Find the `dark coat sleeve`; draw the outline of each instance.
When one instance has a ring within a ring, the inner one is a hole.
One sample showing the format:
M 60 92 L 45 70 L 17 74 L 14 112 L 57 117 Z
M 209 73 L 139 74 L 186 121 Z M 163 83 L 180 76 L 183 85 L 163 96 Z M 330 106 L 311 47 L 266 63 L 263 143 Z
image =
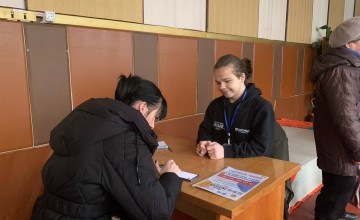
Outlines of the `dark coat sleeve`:
M 104 148 L 104 171 L 103 179 L 105 187 L 115 202 L 119 213 L 123 212 L 124 216 L 130 219 L 170 219 L 181 189 L 181 180 L 175 173 L 167 173 L 158 178 L 156 169 L 150 152 L 145 143 L 138 138 L 138 151 L 140 165 L 137 172 L 136 163 L 136 145 L 135 134 L 129 134 L 117 137 L 108 142 Z
M 243 158 L 261 156 L 272 156 L 272 149 L 274 141 L 274 129 L 275 117 L 270 103 L 264 102 L 258 109 L 251 126 L 251 130 L 253 131 L 253 137 L 248 141 L 243 141 L 239 143 L 224 147 L 224 157 L 239 157 Z
M 212 134 L 213 124 L 212 126 L 213 121 L 213 117 L 212 115 L 214 111 L 214 102 L 211 102 L 207 108 L 207 110 L 206 110 L 203 122 L 200 124 L 198 132 L 197 143 L 201 141 L 209 141 L 213 140 Z
M 358 101 L 359 93 L 359 89 L 360 77 L 358 72 L 353 71 L 351 66 L 341 66 L 334 69 L 329 79 L 324 83 L 324 87 L 322 90 L 322 94 L 327 101 L 329 112 L 331 115 L 332 122 L 341 138 L 344 144 L 354 161 L 360 161 L 360 139 L 359 100 Z

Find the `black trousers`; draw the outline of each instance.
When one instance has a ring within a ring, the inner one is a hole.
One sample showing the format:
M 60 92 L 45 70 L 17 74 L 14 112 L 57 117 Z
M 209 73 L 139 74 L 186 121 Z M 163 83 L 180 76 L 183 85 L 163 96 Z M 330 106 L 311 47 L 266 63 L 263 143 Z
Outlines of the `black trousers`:
M 345 210 L 346 206 L 350 199 L 355 189 L 356 183 L 356 176 L 342 176 L 329 173 L 322 171 L 323 186 L 316 200 L 315 211 L 315 220 L 336 220 L 340 218 L 345 214 Z

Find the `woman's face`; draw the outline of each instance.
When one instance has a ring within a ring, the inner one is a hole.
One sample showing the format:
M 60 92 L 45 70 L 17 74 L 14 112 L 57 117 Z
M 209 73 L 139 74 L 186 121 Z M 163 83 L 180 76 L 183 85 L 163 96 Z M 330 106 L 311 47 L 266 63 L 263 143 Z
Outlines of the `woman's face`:
M 150 127 L 153 129 L 154 129 L 155 125 L 155 123 L 158 119 L 159 112 L 159 108 L 151 111 L 148 110 L 146 114 L 144 116 L 147 121 L 148 122 Z
M 217 85 L 218 89 L 225 97 L 229 99 L 230 102 L 234 102 L 241 97 L 246 87 L 244 82 L 245 80 L 245 74 L 240 74 L 242 75 L 238 78 L 233 72 L 233 67 L 232 65 L 228 65 L 214 70 L 215 81 Z
M 360 52 L 360 40 L 357 41 L 353 42 L 346 43 L 348 44 L 344 45 L 348 48 L 353 50 L 357 52 Z
M 138 110 L 144 117 L 148 123 L 151 128 L 154 129 L 155 125 L 155 123 L 158 119 L 160 112 L 159 113 L 160 107 L 155 109 L 150 110 L 146 102 L 140 101 L 139 101 L 132 106 L 132 107 Z

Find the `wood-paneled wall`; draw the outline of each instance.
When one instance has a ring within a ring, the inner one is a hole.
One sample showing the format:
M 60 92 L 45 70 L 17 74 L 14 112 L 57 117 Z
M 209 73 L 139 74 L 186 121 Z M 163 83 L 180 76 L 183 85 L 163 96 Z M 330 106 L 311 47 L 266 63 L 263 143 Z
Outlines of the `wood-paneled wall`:
M 48 142 L 51 129 L 74 108 L 89 98 L 106 97 L 112 98 L 120 74 L 137 74 L 152 81 L 160 87 L 168 101 L 169 107 L 167 120 L 191 116 L 204 113 L 209 102 L 220 94 L 214 84 L 212 71 L 214 63 L 220 56 L 231 53 L 239 57 L 248 57 L 252 62 L 254 71 L 251 80 L 263 91 L 263 96 L 273 103 L 278 100 L 311 94 L 312 85 L 308 78 L 314 53 L 309 53 L 312 49 L 303 45 L 282 45 L 244 42 L 229 40 L 213 40 L 198 38 L 173 36 L 80 27 L 0 21 L 0 30 L 7 30 L 6 32 L 0 31 L 0 62 L 2 67 L 0 95 L 6 108 L 1 108 L 2 133 L 0 131 L 0 152 L 40 145 Z M 279 112 L 298 112 L 291 119 L 303 119 L 306 107 L 295 109 L 288 106 Z
M 259 0 L 229 0 L 225 1 L 221 0 L 208 0 L 208 32 L 221 33 L 251 37 L 257 37 L 258 28 L 259 8 Z
M 178 29 L 189 29 L 209 33 L 215 33 L 246 37 L 310 44 L 321 39 L 325 34 L 324 30 L 318 29 L 323 25 L 327 24 L 333 29 L 344 20 L 359 14 L 359 7 L 358 0 L 232 0 L 199 0 L 195 1 L 187 0 L 174 0 L 170 1 L 162 0 L 109 0 L 105 1 L 93 0 L 79 0 L 75 1 L 67 0 L 60 1 L 52 0 L 19 0 L 12 2 L 6 0 L 3 4 L 0 0 L 0 6 L 19 8 L 26 4 L 28 10 L 37 11 L 53 11 L 60 15 L 72 15 L 93 18 L 130 22 L 134 24 L 140 24 L 170 27 Z M 23 17 L 19 11 L 14 11 L 13 15 L 6 15 L 10 17 L 14 15 L 18 19 L 26 20 L 29 15 Z M 82 26 L 86 26 L 101 27 L 96 20 Z M 62 18 L 60 24 L 71 24 L 68 19 Z M 73 25 L 80 25 L 77 21 Z M 33 15 L 33 20 L 38 15 Z M 178 33 L 177 29 L 172 32 Z
M 126 21 L 130 22 L 143 23 L 143 0 L 108 0 L 104 1 L 98 0 L 64 0 L 60 1 L 56 0 L 27 0 L 27 6 L 28 10 L 41 11 L 53 11 L 57 13 L 66 14 L 76 15 L 90 17 L 101 18 Z
M 360 16 L 360 0 L 356 0 L 355 3 L 354 16 Z
M 40 172 L 41 167 L 51 153 L 47 144 L 51 129 L 58 123 L 73 109 L 82 102 L 91 97 L 112 97 L 119 75 L 132 73 L 152 81 L 160 87 L 168 101 L 169 111 L 166 119 L 157 124 L 157 129 L 170 130 L 175 134 L 196 139 L 196 127 L 201 121 L 207 106 L 212 99 L 220 95 L 215 86 L 212 73 L 213 65 L 220 56 L 231 53 L 240 57 L 247 57 L 252 61 L 254 72 L 251 80 L 263 91 L 262 95 L 274 105 L 276 118 L 285 118 L 301 120 L 309 113 L 308 105 L 312 96 L 313 86 L 309 78 L 311 66 L 315 54 L 309 43 L 324 36 L 324 32 L 314 38 L 314 28 L 324 24 L 324 20 L 313 22 L 318 14 L 314 5 L 329 6 L 329 13 L 322 9 L 321 18 L 329 17 L 328 24 L 333 28 L 351 15 L 353 6 L 355 15 L 360 15 L 360 0 L 268 0 L 202 0 L 197 2 L 191 1 L 174 0 L 176 8 L 172 4 L 161 7 L 143 7 L 151 0 L 109 0 L 105 1 L 93 0 L 62 1 L 50 0 L 2 0 L 0 4 L 0 100 L 2 101 L 0 111 L 0 179 L 4 180 L 0 194 L 0 219 L 29 219 L 35 197 L 42 192 Z M 60 19 L 52 24 L 41 24 L 36 11 L 48 11 L 56 11 Z M 179 130 L 173 123 L 185 128 L 187 123 L 194 123 L 191 130 Z M 161 10 L 168 12 L 173 8 L 176 13 L 167 13 L 165 17 Z M 181 4 L 185 2 L 193 5 L 192 9 Z M 5 10 L 1 7 L 14 7 L 14 11 Z M 169 1 L 157 0 L 158 5 Z M 167 19 L 172 22 L 165 22 L 160 19 Z M 180 29 L 197 30 L 192 32 Z M 150 17 L 144 21 L 145 15 Z M 152 28 L 154 24 L 160 28 Z M 270 39 L 266 41 L 257 38 Z M 159 26 L 171 27 L 166 29 Z
M 345 4 L 346 0 L 329 0 L 329 8 L 328 25 L 333 29 L 338 25 L 344 20 L 344 14 Z
M 309 39 L 311 39 L 313 14 L 313 0 L 300 0 L 302 1 L 294 0 L 288 0 L 288 10 L 287 31 L 286 40 L 289 42 L 309 43 Z

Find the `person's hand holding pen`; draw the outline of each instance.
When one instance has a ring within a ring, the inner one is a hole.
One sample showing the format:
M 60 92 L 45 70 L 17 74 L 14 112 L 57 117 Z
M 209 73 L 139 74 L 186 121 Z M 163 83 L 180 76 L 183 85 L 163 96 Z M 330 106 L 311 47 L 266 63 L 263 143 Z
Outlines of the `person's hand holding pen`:
M 161 164 L 157 161 L 155 161 L 155 165 L 159 175 L 160 176 L 165 173 L 168 172 L 172 172 L 178 175 L 180 174 L 181 170 L 178 166 L 173 160 L 170 160 L 166 162 L 165 165 L 159 165 Z
M 207 152 L 207 147 L 210 143 L 210 141 L 201 141 L 197 144 L 196 153 L 200 156 L 204 156 Z

